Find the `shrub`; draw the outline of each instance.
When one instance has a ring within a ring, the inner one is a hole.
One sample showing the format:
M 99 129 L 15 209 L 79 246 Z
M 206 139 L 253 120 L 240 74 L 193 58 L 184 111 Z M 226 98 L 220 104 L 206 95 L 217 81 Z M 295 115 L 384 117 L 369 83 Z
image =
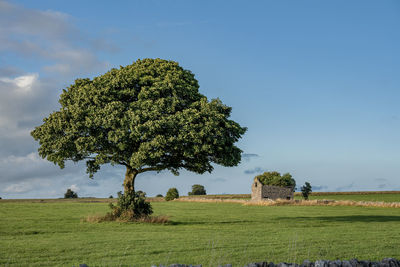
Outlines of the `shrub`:
M 112 211 L 106 215 L 112 219 L 119 219 L 125 221 L 136 221 L 142 217 L 146 217 L 153 213 L 153 211 L 150 203 L 146 201 L 144 192 L 136 191 L 133 195 L 125 194 L 121 193 L 123 192 L 118 192 L 118 200 L 116 205 L 110 203 L 109 205 Z
M 144 192 L 140 190 L 135 192 L 140 196 L 144 198 L 146 198 L 146 192 Z
M 271 172 L 265 172 L 262 174 L 255 177 L 255 179 L 259 179 L 260 182 L 265 185 L 270 185 L 286 187 L 291 187 L 295 188 L 296 184 L 295 180 L 292 178 L 291 174 L 287 173 L 286 173 L 282 175 L 278 172 L 275 171 Z
M 305 182 L 305 185 L 301 187 L 301 189 L 302 195 L 305 200 L 309 200 L 308 199 L 309 194 L 312 192 L 312 187 L 309 182 Z
M 67 189 L 66 193 L 64 194 L 64 198 L 78 198 L 78 197 L 77 193 L 71 190 L 72 189 Z
M 179 198 L 179 193 L 177 189 L 175 188 L 170 188 L 166 194 L 165 199 L 167 201 L 173 200 Z
M 161 194 L 157 194 L 156 197 L 163 197 L 163 195 Z
M 189 197 L 191 195 L 206 195 L 206 191 L 203 185 L 198 184 L 194 184 L 193 186 L 192 184 L 192 191 L 188 193 Z
M 110 195 L 109 198 L 112 199 L 113 197 L 113 195 Z

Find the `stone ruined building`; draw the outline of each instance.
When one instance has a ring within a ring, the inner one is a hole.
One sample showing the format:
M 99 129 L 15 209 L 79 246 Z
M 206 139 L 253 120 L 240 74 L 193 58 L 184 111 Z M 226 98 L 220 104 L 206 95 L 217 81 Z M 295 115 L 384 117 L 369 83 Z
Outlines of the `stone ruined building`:
M 251 200 L 256 201 L 271 199 L 279 199 L 277 198 L 291 200 L 293 199 L 294 189 L 293 187 L 285 187 L 269 185 L 263 185 L 260 181 L 260 180 L 256 178 L 253 183 L 252 186 Z

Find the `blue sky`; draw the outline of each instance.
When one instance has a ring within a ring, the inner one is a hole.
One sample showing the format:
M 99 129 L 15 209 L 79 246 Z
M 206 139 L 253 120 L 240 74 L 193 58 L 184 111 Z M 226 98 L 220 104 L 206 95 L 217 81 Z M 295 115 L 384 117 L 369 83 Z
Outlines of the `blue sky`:
M 400 190 L 400 52 L 400 3 L 395 1 L 122 1 L 115 3 L 108 1 L 0 1 L 0 196 L 4 198 L 59 197 L 71 186 L 82 196 L 104 197 L 122 190 L 123 168 L 106 166 L 96 174 L 93 181 L 88 178 L 83 164 L 69 164 L 62 170 L 36 156 L 38 144 L 28 135 L 31 129 L 41 123 L 41 119 L 60 107 L 57 102 L 60 91 L 79 77 L 94 77 L 102 74 L 111 68 L 130 64 L 140 58 L 160 58 L 174 60 L 194 73 L 200 84 L 200 92 L 210 98 L 219 98 L 233 109 L 232 118 L 249 129 L 238 145 L 244 152 L 242 163 L 234 168 L 216 167 L 212 174 L 198 175 L 183 171 L 178 178 L 167 172 L 142 174 L 137 180 L 137 187 L 150 195 L 163 194 L 171 187 L 177 187 L 181 194 L 186 194 L 194 183 L 204 184 L 209 193 L 249 193 L 251 182 L 254 176 L 268 169 L 291 173 L 300 186 L 307 180 L 319 191 Z

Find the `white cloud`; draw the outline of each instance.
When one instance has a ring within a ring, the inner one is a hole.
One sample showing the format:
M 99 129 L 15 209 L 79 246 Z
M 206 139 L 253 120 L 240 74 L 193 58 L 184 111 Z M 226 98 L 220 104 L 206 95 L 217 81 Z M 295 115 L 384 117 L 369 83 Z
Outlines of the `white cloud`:
M 30 91 L 35 82 L 38 80 L 38 76 L 40 76 L 36 73 L 32 74 L 29 74 L 17 77 L 13 79 L 5 77 L 0 77 L 0 81 L 6 83 L 13 84 L 17 92 L 22 92 L 22 93 Z
M 8 182 L 17 183 L 21 181 L 30 180 L 28 179 L 45 178 L 60 173 L 60 169 L 56 166 L 48 161 L 43 159 L 38 156 L 37 152 L 32 152 L 26 155 L 18 156 L 14 155 L 4 156 L 0 158 L 0 169 L 2 170 L 0 174 L 0 182 Z
M 75 184 L 73 184 L 69 187 L 72 191 L 76 192 L 79 192 L 80 188 Z
M 50 86 L 40 81 L 38 72 L 31 74 L 27 74 L 14 77 L 0 77 L 0 142 L 4 142 L 2 138 L 8 138 L 16 140 L 20 138 L 31 138 L 29 134 L 34 124 L 38 123 L 42 120 L 42 116 L 57 105 L 55 93 L 56 93 Z M 3 151 L 0 152 L 0 155 L 5 152 L 6 147 L 3 147 Z M 8 142 L 4 144 L 7 146 Z
M 28 182 L 20 182 L 20 183 L 9 185 L 11 186 L 6 187 L 3 191 L 5 193 L 24 193 L 29 191 L 33 188 L 32 183 Z
M 38 74 L 34 74 L 32 75 L 27 75 L 18 77 L 14 79 L 15 84 L 20 88 L 26 90 L 30 90 L 32 87 L 33 83 L 37 80 L 38 76 Z
M 0 159 L 0 164 L 25 164 L 34 163 L 36 164 L 45 162 L 46 161 L 39 157 L 37 153 L 32 152 L 25 156 L 15 156 L 13 155 L 6 157 Z

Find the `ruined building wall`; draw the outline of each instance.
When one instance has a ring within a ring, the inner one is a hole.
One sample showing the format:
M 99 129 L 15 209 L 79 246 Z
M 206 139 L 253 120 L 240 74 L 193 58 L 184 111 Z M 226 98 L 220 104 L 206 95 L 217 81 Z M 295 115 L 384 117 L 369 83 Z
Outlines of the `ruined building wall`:
M 293 192 L 292 188 L 275 186 L 263 185 L 262 189 L 262 193 L 261 197 L 264 198 L 275 199 L 279 198 L 284 199 L 293 199 Z
M 252 188 L 251 199 L 257 201 L 264 199 L 279 199 L 277 198 L 286 199 L 293 199 L 293 189 L 289 187 L 282 187 L 276 186 L 264 185 L 257 179 L 252 183 Z
M 251 199 L 257 201 L 262 199 L 262 186 L 263 186 L 261 182 L 260 183 L 258 179 L 253 182 L 252 187 Z

